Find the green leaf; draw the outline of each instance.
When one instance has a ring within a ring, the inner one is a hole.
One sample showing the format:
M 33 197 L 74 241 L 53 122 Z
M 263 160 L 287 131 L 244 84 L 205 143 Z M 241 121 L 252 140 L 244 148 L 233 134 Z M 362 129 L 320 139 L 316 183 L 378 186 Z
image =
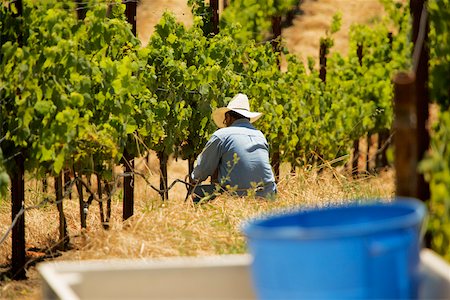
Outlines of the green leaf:
M 283 112 L 283 106 L 279 104 L 275 107 L 275 111 L 277 115 L 281 116 Z
M 134 132 L 138 129 L 138 126 L 136 124 L 132 124 L 128 123 L 126 125 L 126 133 L 129 134 L 133 133 Z
M 174 34 L 170 33 L 166 40 L 167 40 L 168 43 L 173 44 L 175 43 L 178 38 Z
M 41 101 L 37 101 L 35 104 L 34 108 L 36 111 L 37 112 L 43 115 L 45 115 L 49 113 L 55 108 L 52 102 L 47 100 L 43 100 Z
M 82 107 L 84 104 L 84 96 L 77 92 L 72 92 L 70 95 L 70 99 L 72 104 L 77 107 Z
M 64 153 L 65 152 L 60 152 L 57 156 L 55 160 L 53 165 L 53 169 L 56 174 L 59 174 L 61 171 L 63 167 L 65 158 Z

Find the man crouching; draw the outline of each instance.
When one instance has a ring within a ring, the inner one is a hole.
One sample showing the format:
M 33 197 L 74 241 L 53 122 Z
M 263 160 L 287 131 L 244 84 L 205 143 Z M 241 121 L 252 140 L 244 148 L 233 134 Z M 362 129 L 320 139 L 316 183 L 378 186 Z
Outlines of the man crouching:
M 244 94 L 239 93 L 231 100 L 227 106 L 216 109 L 212 114 L 212 118 L 219 129 L 215 131 L 196 160 L 196 164 L 191 175 L 193 181 L 199 183 L 211 176 L 213 184 L 196 185 L 193 191 L 193 202 L 214 198 L 219 192 L 228 191 L 239 196 L 252 195 L 259 197 L 273 197 L 277 192 L 277 187 L 269 158 L 269 147 L 267 141 L 262 132 L 258 130 L 251 124 L 260 118 L 262 113 L 250 111 L 248 97 Z

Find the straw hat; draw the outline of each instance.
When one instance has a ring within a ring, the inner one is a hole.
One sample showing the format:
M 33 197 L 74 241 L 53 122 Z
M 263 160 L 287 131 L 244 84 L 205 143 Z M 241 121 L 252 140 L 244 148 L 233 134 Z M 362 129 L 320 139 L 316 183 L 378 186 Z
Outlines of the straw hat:
M 251 112 L 250 109 L 248 97 L 245 94 L 239 93 L 232 99 L 226 107 L 222 107 L 218 108 L 212 112 L 212 116 L 213 120 L 218 127 L 221 128 L 225 127 L 224 123 L 225 117 L 225 113 L 229 111 L 234 111 L 238 113 L 247 118 L 249 118 L 251 123 L 252 123 L 259 119 L 262 115 L 262 113 L 256 112 Z

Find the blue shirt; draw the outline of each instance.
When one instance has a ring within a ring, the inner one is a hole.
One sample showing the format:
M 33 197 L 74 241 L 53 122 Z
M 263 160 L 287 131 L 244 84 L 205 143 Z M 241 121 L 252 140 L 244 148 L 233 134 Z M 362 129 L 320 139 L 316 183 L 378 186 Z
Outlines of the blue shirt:
M 262 132 L 254 128 L 247 119 L 238 119 L 231 126 L 217 130 L 206 144 L 204 149 L 197 159 L 195 167 L 191 175 L 194 180 L 202 181 L 213 175 L 218 168 L 218 182 L 223 187 L 229 185 L 233 188 L 237 188 L 237 195 L 245 195 L 248 190 L 256 191 L 256 195 L 264 197 L 276 193 L 277 189 L 274 176 L 269 159 L 269 147 L 267 141 Z

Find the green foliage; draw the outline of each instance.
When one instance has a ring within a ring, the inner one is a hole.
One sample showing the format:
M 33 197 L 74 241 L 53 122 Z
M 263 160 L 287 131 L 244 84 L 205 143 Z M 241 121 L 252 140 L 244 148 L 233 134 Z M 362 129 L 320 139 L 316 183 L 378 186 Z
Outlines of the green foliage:
M 4 161 L 3 153 L 1 149 L 0 150 L 0 196 L 6 194 L 7 190 L 8 187 L 10 183 L 10 179 L 6 169 L 3 163 Z M 1 196 L 0 198 L 1 200 Z
M 341 13 L 336 13 L 333 17 L 329 32 L 328 29 L 326 32 L 326 36 L 320 38 L 320 46 L 326 48 L 325 55 L 329 55 L 329 49 L 334 46 L 334 41 L 332 35 L 340 30 L 341 25 L 342 17 Z
M 430 78 L 432 97 L 442 108 L 443 110 L 447 110 L 450 106 L 450 84 L 449 86 L 450 71 L 450 0 L 430 0 L 428 4 L 430 23 Z
M 150 134 L 162 135 L 161 129 L 157 127 L 152 132 L 154 119 L 154 100 L 151 93 L 138 78 L 142 65 L 139 60 L 139 41 L 132 35 L 130 27 L 123 16 L 124 6 L 118 2 L 114 3 L 114 13 L 108 17 L 107 2 L 100 4 L 96 1 L 89 4 L 91 8 L 83 21 L 77 21 L 74 6 L 70 3 L 63 3 L 56 1 L 40 2 L 38 6 L 32 1 L 25 1 L 22 21 L 23 35 L 23 46 L 19 46 L 14 35 L 9 34 L 8 26 L 2 24 L 2 36 L 12 36 L 2 45 L 0 66 L 4 72 L 0 75 L 2 107 L 1 121 L 4 140 L 3 149 L 7 145 L 26 149 L 27 156 L 26 163 L 28 171 L 35 168 L 56 173 L 73 164 L 79 168 L 92 170 L 93 166 L 90 162 L 95 158 L 95 165 L 109 164 L 121 158 L 123 150 L 131 137 L 139 134 L 143 140 Z M 8 11 L 2 4 L 2 11 L 7 17 L 12 18 Z M 129 145 L 131 153 L 134 145 Z
M 334 54 L 328 58 L 327 83 L 323 84 L 311 58 L 307 71 L 300 58 L 286 53 L 286 70 L 280 70 L 277 56 L 269 42 L 260 43 L 261 37 L 252 40 L 240 27 L 265 22 L 272 16 L 285 13 L 297 1 L 233 1 L 223 15 L 224 22 L 229 22 L 217 36 L 208 35 L 206 26 L 208 9 L 203 1 L 189 0 L 196 16 L 192 28 L 187 28 L 168 13 L 164 14 L 147 46 L 142 48 L 123 17 L 124 5 L 114 2 L 112 14 L 108 15 L 107 2 L 92 5 L 83 21 L 77 20 L 73 4 L 51 0 L 36 5 L 31 1 L 26 1 L 22 27 L 26 28 L 23 47 L 18 46 L 16 32 L 3 23 L 0 31 L 2 38 L 0 88 L 2 132 L 5 142 L 0 145 L 3 150 L 14 148 L 27 149 L 27 170 L 39 169 L 56 173 L 67 167 L 107 172 L 119 161 L 125 150 L 129 155 L 138 156 L 149 149 L 190 159 L 197 155 L 216 128 L 209 116 L 215 108 L 225 105 L 239 91 L 249 95 L 252 109 L 265 113 L 257 125 L 265 134 L 273 150 L 279 152 L 281 160 L 302 166 L 309 165 L 315 155 L 328 161 L 347 154 L 353 140 L 372 132 L 389 127 L 392 119 L 390 74 L 407 62 L 409 47 L 404 33 L 408 30 L 404 16 L 384 20 L 373 26 L 353 26 L 351 34 L 351 45 L 348 57 Z M 227 19 L 227 12 L 255 9 L 255 14 L 248 14 L 247 18 L 258 18 L 238 25 L 235 19 Z M 333 43 L 332 34 L 339 30 L 341 16 L 336 14 L 326 37 L 329 49 Z M 13 23 L 18 21 L 2 6 L 2 17 Z M 358 44 L 363 44 L 362 66 L 358 61 L 356 50 Z M 388 28 L 397 28 L 391 42 L 388 37 Z
M 300 60 L 291 55 L 287 56 L 287 72 L 281 72 L 277 65 L 278 59 L 267 42 L 259 45 L 246 37 L 247 43 L 242 44 L 235 38 L 242 30 L 233 25 L 211 39 L 205 36 L 208 9 L 201 0 L 188 2 L 197 16 L 193 28 L 187 29 L 169 14 L 163 16 L 146 48 L 141 48 L 123 17 L 124 6 L 115 3 L 112 16 L 108 16 L 107 4 L 93 6 L 83 22 L 76 20 L 73 4 L 48 1 L 36 7 L 32 2 L 26 2 L 23 26 L 27 29 L 23 48 L 17 45 L 15 33 L 9 26 L 2 26 L 3 47 L 1 64 L 4 70 L 1 93 L 2 99 L 11 99 L 5 104 L 2 116 L 5 130 L 5 139 L 17 147 L 27 147 L 29 168 L 49 168 L 57 174 L 69 161 L 81 168 L 92 168 L 92 164 L 82 165 L 87 161 L 97 166 L 119 160 L 125 148 L 129 154 L 138 155 L 149 149 L 179 155 L 185 158 L 195 156 L 215 128 L 208 116 L 214 108 L 224 105 L 238 91 L 246 92 L 252 99 L 252 108 L 266 113 L 259 125 L 266 134 L 272 146 L 282 154 L 281 158 L 296 164 L 306 164 L 312 154 L 319 154 L 325 159 L 331 159 L 346 152 L 350 141 L 376 128 L 389 126 L 389 98 L 391 94 L 388 81 L 390 69 L 384 69 L 380 66 L 395 59 L 385 57 L 392 52 L 386 45 L 386 28 L 381 32 L 366 27 L 354 28 L 354 39 L 370 40 L 371 44 L 365 45 L 364 70 L 355 66 L 354 53 L 347 58 L 331 57 L 328 68 L 329 77 L 327 85 L 322 84 L 314 70 L 308 74 Z M 252 23 L 285 13 L 296 1 L 261 2 L 233 1 L 227 11 L 256 9 L 256 15 L 248 14 L 249 18 L 259 18 Z M 333 45 L 332 35 L 340 28 L 340 15 L 335 15 L 327 39 L 328 49 Z M 15 20 L 2 5 L 5 19 Z M 358 80 L 364 73 L 366 85 L 358 84 Z M 379 115 L 388 116 L 381 121 Z M 384 36 L 379 43 L 377 36 Z
M 428 204 L 429 213 L 428 230 L 432 235 L 432 248 L 450 262 L 450 199 L 449 195 L 450 187 L 450 111 L 445 111 L 440 114 L 439 118 L 439 122 L 435 124 L 431 144 L 431 150 L 427 156 L 420 164 L 420 169 L 425 173 L 426 179 L 430 182 L 431 198 Z
M 210 35 L 208 34 L 212 33 L 213 28 L 212 19 L 212 11 L 209 7 L 204 0 L 188 0 L 187 2 L 190 7 L 191 7 L 191 11 L 194 16 L 198 17 L 202 20 L 201 24 L 201 28 L 205 35 Z
M 232 31 L 235 39 L 241 42 L 246 42 L 249 40 L 253 39 L 259 42 L 271 37 L 271 18 L 274 16 L 283 16 L 298 3 L 298 0 L 232 0 L 221 16 L 220 25 L 222 30 L 228 31 L 230 27 L 234 29 L 238 23 L 239 25 L 239 30 Z
M 449 35 L 450 1 L 446 0 L 433 0 L 428 2 L 430 24 L 430 83 L 432 100 L 438 104 L 440 112 L 436 123 L 433 129 L 431 137 L 431 148 L 426 157 L 420 164 L 420 169 L 425 175 L 430 184 L 431 198 L 428 202 L 429 214 L 428 231 L 432 237 L 432 248 L 450 262 L 450 166 L 450 114 L 449 110 L 450 104 L 450 44 Z
M 393 109 L 392 104 L 393 92 L 391 79 L 396 70 L 407 69 L 411 51 L 407 35 L 410 27 L 406 25 L 409 20 L 405 11 L 401 14 L 403 18 L 398 30 L 403 29 L 397 33 L 392 32 L 393 19 L 385 19 L 371 26 L 354 24 L 351 28 L 349 55 L 345 59 L 336 54 L 331 57 L 329 65 L 337 63 L 337 67 L 330 67 L 329 86 L 340 86 L 346 96 L 350 98 L 350 107 L 359 111 L 352 119 L 358 120 L 355 128 L 349 128 L 353 133 L 353 138 L 356 139 L 368 132 L 377 132 L 383 129 L 389 129 L 393 119 Z M 358 58 L 358 47 L 361 52 Z

